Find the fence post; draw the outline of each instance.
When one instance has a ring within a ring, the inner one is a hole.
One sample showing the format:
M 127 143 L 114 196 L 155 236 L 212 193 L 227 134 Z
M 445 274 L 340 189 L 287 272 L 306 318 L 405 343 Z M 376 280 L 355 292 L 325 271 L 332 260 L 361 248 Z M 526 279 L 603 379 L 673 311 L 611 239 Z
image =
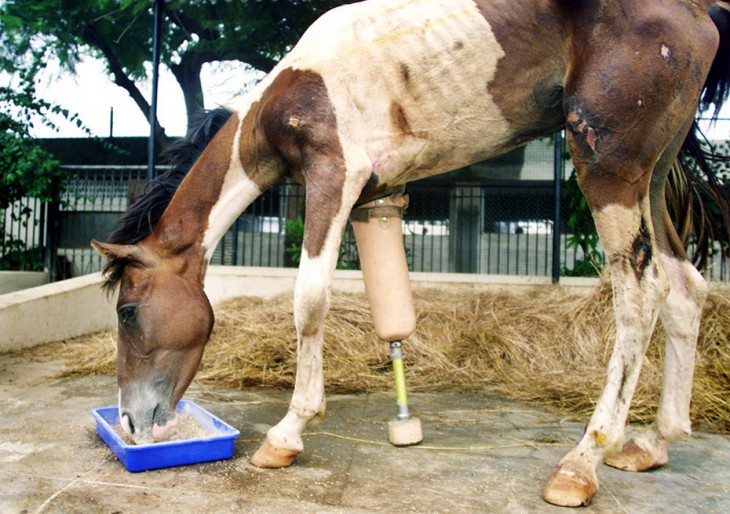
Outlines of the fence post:
M 562 216 L 561 209 L 562 184 L 563 176 L 563 133 L 562 130 L 554 134 L 554 153 L 553 157 L 554 171 L 554 217 L 552 247 L 552 267 L 551 274 L 553 283 L 558 283 L 560 278 L 561 252 L 561 220 Z
M 154 0 L 154 7 L 153 47 L 152 64 L 152 90 L 149 117 L 150 133 L 148 143 L 148 161 L 147 180 L 148 182 L 155 178 L 156 174 L 155 162 L 156 158 L 156 142 L 158 126 L 157 113 L 158 84 L 162 25 L 163 11 L 163 0 Z
M 45 257 L 49 272 L 49 278 L 50 282 L 54 282 L 59 279 L 58 264 L 58 242 L 60 227 L 59 215 L 60 209 L 59 204 L 57 200 L 53 200 L 45 204 L 47 220 L 45 228 Z
M 450 216 L 449 257 L 451 272 L 462 273 L 479 273 L 480 244 L 483 213 L 483 198 L 481 185 L 468 183 L 454 185 L 451 193 Z

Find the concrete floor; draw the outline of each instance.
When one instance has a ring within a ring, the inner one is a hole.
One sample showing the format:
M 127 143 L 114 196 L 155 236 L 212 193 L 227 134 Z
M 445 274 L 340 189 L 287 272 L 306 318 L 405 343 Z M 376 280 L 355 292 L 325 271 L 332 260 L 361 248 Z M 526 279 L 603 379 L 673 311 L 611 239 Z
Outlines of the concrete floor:
M 259 470 L 248 463 L 268 427 L 285 413 L 289 392 L 252 390 L 245 392 L 195 386 L 185 395 L 242 431 L 232 460 L 134 474 L 126 471 L 95 433 L 89 410 L 116 403 L 114 378 L 105 376 L 54 378 L 62 364 L 31 362 L 8 354 L 0 356 L 0 513 L 150 513 L 306 512 L 329 513 L 399 512 L 566 512 L 541 501 L 540 491 L 555 462 L 581 436 L 582 426 L 531 407 L 489 398 L 475 393 L 411 394 L 412 407 L 424 425 L 425 442 L 419 448 L 394 448 L 386 443 L 385 421 L 394 411 L 393 400 L 386 394 L 337 395 L 329 398 L 328 415 L 323 424 L 304 437 L 306 450 L 294 466 L 281 470 Z M 730 438 L 701 433 L 672 447 L 669 466 L 644 474 L 623 473 L 604 466 L 599 471 L 601 491 L 585 512 L 730 513 Z

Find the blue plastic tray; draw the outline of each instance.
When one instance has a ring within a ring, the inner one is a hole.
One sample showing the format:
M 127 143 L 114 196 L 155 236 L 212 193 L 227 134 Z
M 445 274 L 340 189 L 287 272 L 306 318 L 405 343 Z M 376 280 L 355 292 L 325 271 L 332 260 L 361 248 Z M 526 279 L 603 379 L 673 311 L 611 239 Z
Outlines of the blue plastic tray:
M 176 407 L 177 414 L 187 414 L 193 416 L 205 430 L 217 433 L 213 436 L 175 441 L 170 441 L 144 445 L 128 445 L 111 427 L 120 423 L 117 406 L 94 409 L 90 412 L 96 421 L 96 432 L 110 448 L 128 471 L 135 472 L 232 458 L 235 440 L 241 433 L 190 400 L 181 400 Z

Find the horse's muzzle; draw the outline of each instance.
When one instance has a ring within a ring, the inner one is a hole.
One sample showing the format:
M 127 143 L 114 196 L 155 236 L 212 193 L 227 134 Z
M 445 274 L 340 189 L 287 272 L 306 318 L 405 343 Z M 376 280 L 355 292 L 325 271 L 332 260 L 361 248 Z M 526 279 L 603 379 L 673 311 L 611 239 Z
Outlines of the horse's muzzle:
M 137 444 L 150 444 L 164 437 L 177 423 L 177 419 L 174 413 L 170 417 L 165 408 L 158 404 L 147 413 L 137 414 L 128 409 L 120 408 L 120 424 L 122 428 L 133 440 Z

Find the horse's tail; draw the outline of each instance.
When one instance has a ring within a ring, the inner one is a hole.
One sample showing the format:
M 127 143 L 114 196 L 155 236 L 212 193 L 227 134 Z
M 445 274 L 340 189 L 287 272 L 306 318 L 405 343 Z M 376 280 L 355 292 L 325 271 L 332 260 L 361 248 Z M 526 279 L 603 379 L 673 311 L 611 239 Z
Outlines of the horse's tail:
M 720 166 L 730 164 L 730 155 L 719 153 L 704 136 L 695 122 L 683 144 L 677 162 L 670 175 L 667 195 L 680 238 L 686 247 L 693 241 L 696 246 L 691 259 L 699 269 L 705 269 L 715 241 L 720 243 L 723 253 L 730 254 L 730 203 L 727 186 L 721 182 Z M 720 44 L 704 86 L 699 105 L 699 112 L 703 113 L 713 108 L 711 119 L 715 122 L 722 106 L 730 94 L 730 2 L 727 8 L 716 5 L 710 6 L 709 13 L 719 32 Z
M 133 244 L 150 234 L 153 228 L 164 212 L 185 176 L 209 142 L 231 116 L 232 112 L 223 108 L 202 112 L 198 119 L 191 124 L 194 128 L 190 130 L 186 136 L 171 143 L 163 152 L 161 160 L 172 167 L 148 183 L 143 196 L 138 199 L 117 222 L 117 226 L 107 239 L 108 242 L 118 244 Z
M 715 24 L 720 36 L 719 47 L 706 80 L 700 102 L 700 110 L 704 112 L 714 105 L 713 119 L 717 118 L 722 105 L 727 99 L 730 93 L 730 2 L 723 2 L 722 6 L 718 4 L 710 6 L 708 13 Z

